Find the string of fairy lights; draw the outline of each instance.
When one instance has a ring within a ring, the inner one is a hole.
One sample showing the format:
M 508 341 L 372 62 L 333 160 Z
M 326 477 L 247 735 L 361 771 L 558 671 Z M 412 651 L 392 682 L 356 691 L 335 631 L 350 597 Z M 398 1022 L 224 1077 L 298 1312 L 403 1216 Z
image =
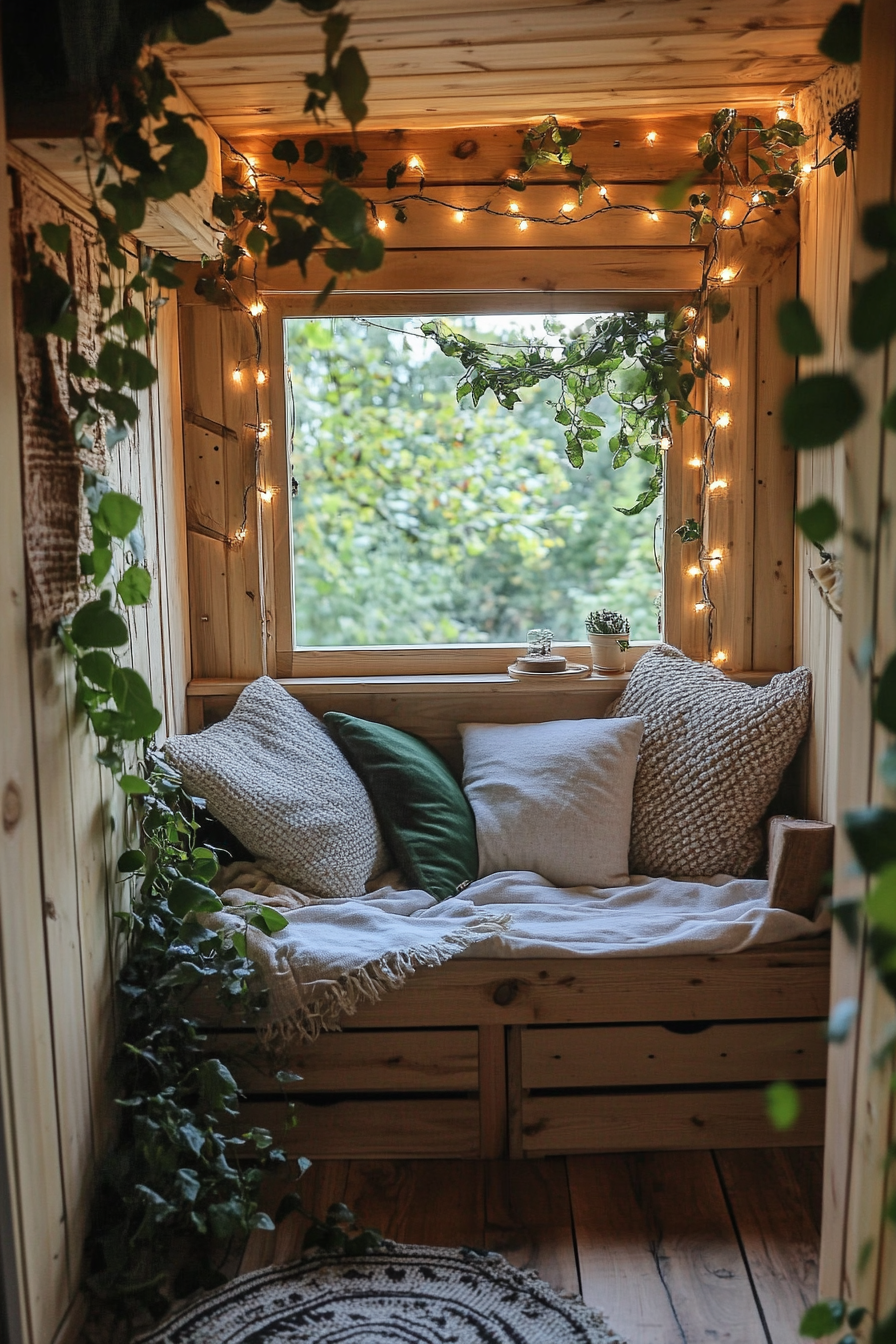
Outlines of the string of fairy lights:
M 711 214 L 711 240 L 705 244 L 701 280 L 694 302 L 681 312 L 683 338 L 693 369 L 700 369 L 706 391 L 703 407 L 691 408 L 688 420 L 696 419 L 704 428 L 700 449 L 686 459 L 686 466 L 700 472 L 697 526 L 689 531 L 686 523 L 678 530 L 683 546 L 698 544 L 696 559 L 682 562 L 684 576 L 698 584 L 692 611 L 705 619 L 707 659 L 720 668 L 730 661 L 728 651 L 715 643 L 717 608 L 711 581 L 730 561 L 730 546 L 713 541 L 713 501 L 724 497 L 730 485 L 723 468 L 717 474 L 716 455 L 720 435 L 736 428 L 729 408 L 717 400 L 733 390 L 730 372 L 717 372 L 712 366 L 707 319 L 712 295 L 737 279 L 737 268 L 720 264 L 720 238 L 759 223 L 770 206 L 759 191 L 724 182 L 719 187 L 718 216 Z M 594 183 L 600 205 L 586 211 L 578 200 L 563 200 L 554 216 L 538 215 L 526 210 L 519 201 L 502 199 L 502 193 L 522 190 L 520 174 L 510 171 L 484 201 L 472 204 L 424 194 L 426 170 L 423 158 L 415 152 L 406 159 L 403 171 L 418 174 L 418 190 L 368 201 L 373 227 L 383 234 L 392 226 L 381 212 L 392 208 L 400 228 L 409 205 L 449 211 L 455 225 L 462 228 L 476 213 L 512 220 L 522 236 L 533 226 L 579 227 L 611 211 L 639 214 L 658 224 L 664 216 L 694 217 L 693 209 L 652 207 L 642 203 L 614 202 L 606 185 Z M 248 534 L 248 498 L 254 489 L 259 506 L 272 503 L 277 491 L 265 483 L 264 448 L 272 433 L 271 421 L 262 419 L 260 393 L 271 377 L 263 358 L 261 320 L 267 309 L 258 287 L 256 259 L 250 273 L 239 278 L 250 282 L 253 297 L 247 303 L 230 287 L 231 294 L 252 325 L 254 353 L 239 360 L 230 371 L 234 385 L 242 389 L 250 381 L 254 393 L 255 419 L 244 426 L 254 434 L 255 476 L 243 493 L 242 519 L 229 544 L 240 546 Z M 255 159 L 230 146 L 231 156 L 245 171 L 244 189 L 261 192 L 265 184 L 287 185 L 313 204 L 320 198 L 296 180 L 262 170 Z M 833 158 L 832 154 L 822 160 L 802 159 L 795 181 L 804 182 Z M 669 422 L 657 445 L 665 457 L 673 447 L 674 435 Z M 645 149 L 661 144 L 661 133 L 651 129 L 644 138 Z M 776 120 L 788 119 L 791 111 L 782 105 L 777 109 Z

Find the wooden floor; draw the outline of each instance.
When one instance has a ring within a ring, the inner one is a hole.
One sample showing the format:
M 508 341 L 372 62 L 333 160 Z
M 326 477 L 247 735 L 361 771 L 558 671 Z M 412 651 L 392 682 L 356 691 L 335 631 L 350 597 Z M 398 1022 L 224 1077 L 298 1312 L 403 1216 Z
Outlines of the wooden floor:
M 581 1292 L 586 1302 L 602 1310 L 615 1331 L 630 1344 L 796 1344 L 801 1313 L 815 1300 L 821 1207 L 821 1148 L 623 1154 L 544 1159 L 539 1161 L 326 1161 L 315 1163 L 302 1182 L 306 1203 L 320 1213 L 335 1201 L 345 1201 L 360 1220 L 399 1242 L 486 1248 L 502 1252 L 516 1265 L 534 1269 L 557 1289 Z M 242 1259 L 242 1273 L 297 1256 L 305 1226 L 294 1214 L 273 1233 L 254 1233 Z M 267 1206 L 274 1208 L 282 1191 L 273 1187 L 267 1193 Z

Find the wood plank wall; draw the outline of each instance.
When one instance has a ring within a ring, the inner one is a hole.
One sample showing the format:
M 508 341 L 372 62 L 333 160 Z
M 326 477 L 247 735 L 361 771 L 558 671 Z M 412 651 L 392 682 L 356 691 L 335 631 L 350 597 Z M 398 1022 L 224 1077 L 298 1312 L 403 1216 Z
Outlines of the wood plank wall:
M 23 605 L 24 585 L 19 581 L 16 630 L 3 649 L 24 666 L 27 681 L 7 683 L 6 721 L 23 728 L 19 770 L 31 772 L 34 795 L 24 803 L 35 843 L 31 859 L 17 858 L 5 846 L 0 878 L 3 1011 L 8 1042 L 6 1131 L 14 1146 L 23 1338 L 30 1344 L 44 1344 L 77 1327 L 84 1236 L 94 1172 L 114 1132 L 114 1110 L 109 1092 L 108 1067 L 115 1029 L 113 983 L 122 953 L 112 916 L 129 895 L 115 875 L 115 861 L 132 827 L 121 792 L 93 757 L 98 745 L 75 706 L 72 670 L 49 635 L 27 645 Z M 157 385 L 142 397 L 139 430 L 116 450 L 109 466 L 113 487 L 127 490 L 142 502 L 146 558 L 154 580 L 150 604 L 128 611 L 130 642 L 123 656 L 145 676 L 165 717 L 160 734 L 183 730 L 190 657 L 184 589 L 178 578 L 186 569 L 177 304 L 162 306 L 152 352 L 160 374 Z M 18 538 L 17 570 L 21 570 L 21 496 L 11 483 L 17 479 L 17 433 L 3 435 L 3 452 L 12 455 L 5 471 L 4 507 L 19 515 L 5 537 Z M 77 228 L 83 224 L 69 192 L 60 190 L 58 215 Z M 15 408 L 15 382 L 4 364 L 5 406 Z M 0 269 L 8 285 L 10 248 L 0 238 Z M 4 326 L 12 321 L 5 307 L 0 314 Z
M 894 1022 L 893 1004 L 868 965 L 839 936 L 833 944 L 832 1001 L 851 995 L 859 1001 L 858 1020 L 845 1045 L 831 1048 L 820 1288 L 821 1295 L 844 1296 L 882 1317 L 896 1308 L 893 1229 L 884 1212 L 893 1195 L 893 1168 L 886 1158 L 894 1137 L 894 1101 L 887 1069 L 875 1067 L 875 1052 Z M 836 773 L 838 811 L 875 802 L 894 806 L 894 795 L 883 787 L 875 766 L 889 738 L 871 719 L 872 680 L 860 650 L 872 647 L 872 669 L 877 675 L 896 646 L 894 538 L 884 519 L 896 488 L 894 439 L 880 427 L 879 412 L 896 384 L 896 344 L 853 363 L 869 411 L 846 444 L 842 462 L 845 576 Z M 863 23 L 862 114 L 855 183 L 857 218 L 866 204 L 896 198 L 896 12 L 890 0 L 866 0 Z M 844 834 L 839 833 L 836 850 L 835 896 L 849 896 L 861 891 Z M 848 266 L 852 281 L 861 280 L 881 265 L 881 257 L 854 239 Z M 829 287 L 839 290 L 836 233 L 850 226 L 843 220 L 823 221 L 819 205 L 819 224 L 827 223 L 830 242 Z M 879 540 L 876 556 L 854 539 L 863 535 Z M 826 333 L 832 345 L 840 330 L 838 322 Z

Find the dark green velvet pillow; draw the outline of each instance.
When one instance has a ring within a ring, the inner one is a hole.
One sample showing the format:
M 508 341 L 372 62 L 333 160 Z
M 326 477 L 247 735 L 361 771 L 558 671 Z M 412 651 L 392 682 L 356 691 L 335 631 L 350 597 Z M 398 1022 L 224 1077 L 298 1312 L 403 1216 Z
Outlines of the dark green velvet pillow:
M 335 712 L 325 713 L 324 721 L 368 791 L 385 838 L 405 879 L 440 900 L 457 894 L 458 887 L 478 877 L 478 855 L 474 817 L 466 797 L 441 757 L 427 743 L 398 729 Z

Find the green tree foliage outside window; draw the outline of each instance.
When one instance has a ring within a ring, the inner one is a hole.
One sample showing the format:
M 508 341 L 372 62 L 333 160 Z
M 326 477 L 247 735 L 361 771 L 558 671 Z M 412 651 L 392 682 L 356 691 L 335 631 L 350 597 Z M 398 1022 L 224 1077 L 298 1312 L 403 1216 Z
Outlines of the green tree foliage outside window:
M 548 623 L 560 639 L 581 639 L 588 610 L 601 605 L 621 606 L 631 618 L 634 638 L 655 638 L 661 580 L 653 552 L 658 503 L 631 519 L 616 511 L 645 488 L 653 465 L 635 461 L 616 479 L 610 453 L 589 454 L 582 469 L 574 471 L 563 458 L 563 433 L 544 398 L 551 386 L 522 390 L 522 399 L 509 417 L 489 391 L 475 409 L 468 398 L 457 404 L 457 363 L 411 331 L 420 329 L 417 319 L 291 319 L 287 324 L 293 430 L 293 528 L 296 592 L 296 639 L 299 646 L 518 641 L 530 625 Z M 517 343 L 541 318 L 451 318 L 452 327 L 478 338 Z M 592 403 L 612 434 L 620 412 L 609 394 Z M 574 328 L 575 317 L 557 321 L 557 331 Z

